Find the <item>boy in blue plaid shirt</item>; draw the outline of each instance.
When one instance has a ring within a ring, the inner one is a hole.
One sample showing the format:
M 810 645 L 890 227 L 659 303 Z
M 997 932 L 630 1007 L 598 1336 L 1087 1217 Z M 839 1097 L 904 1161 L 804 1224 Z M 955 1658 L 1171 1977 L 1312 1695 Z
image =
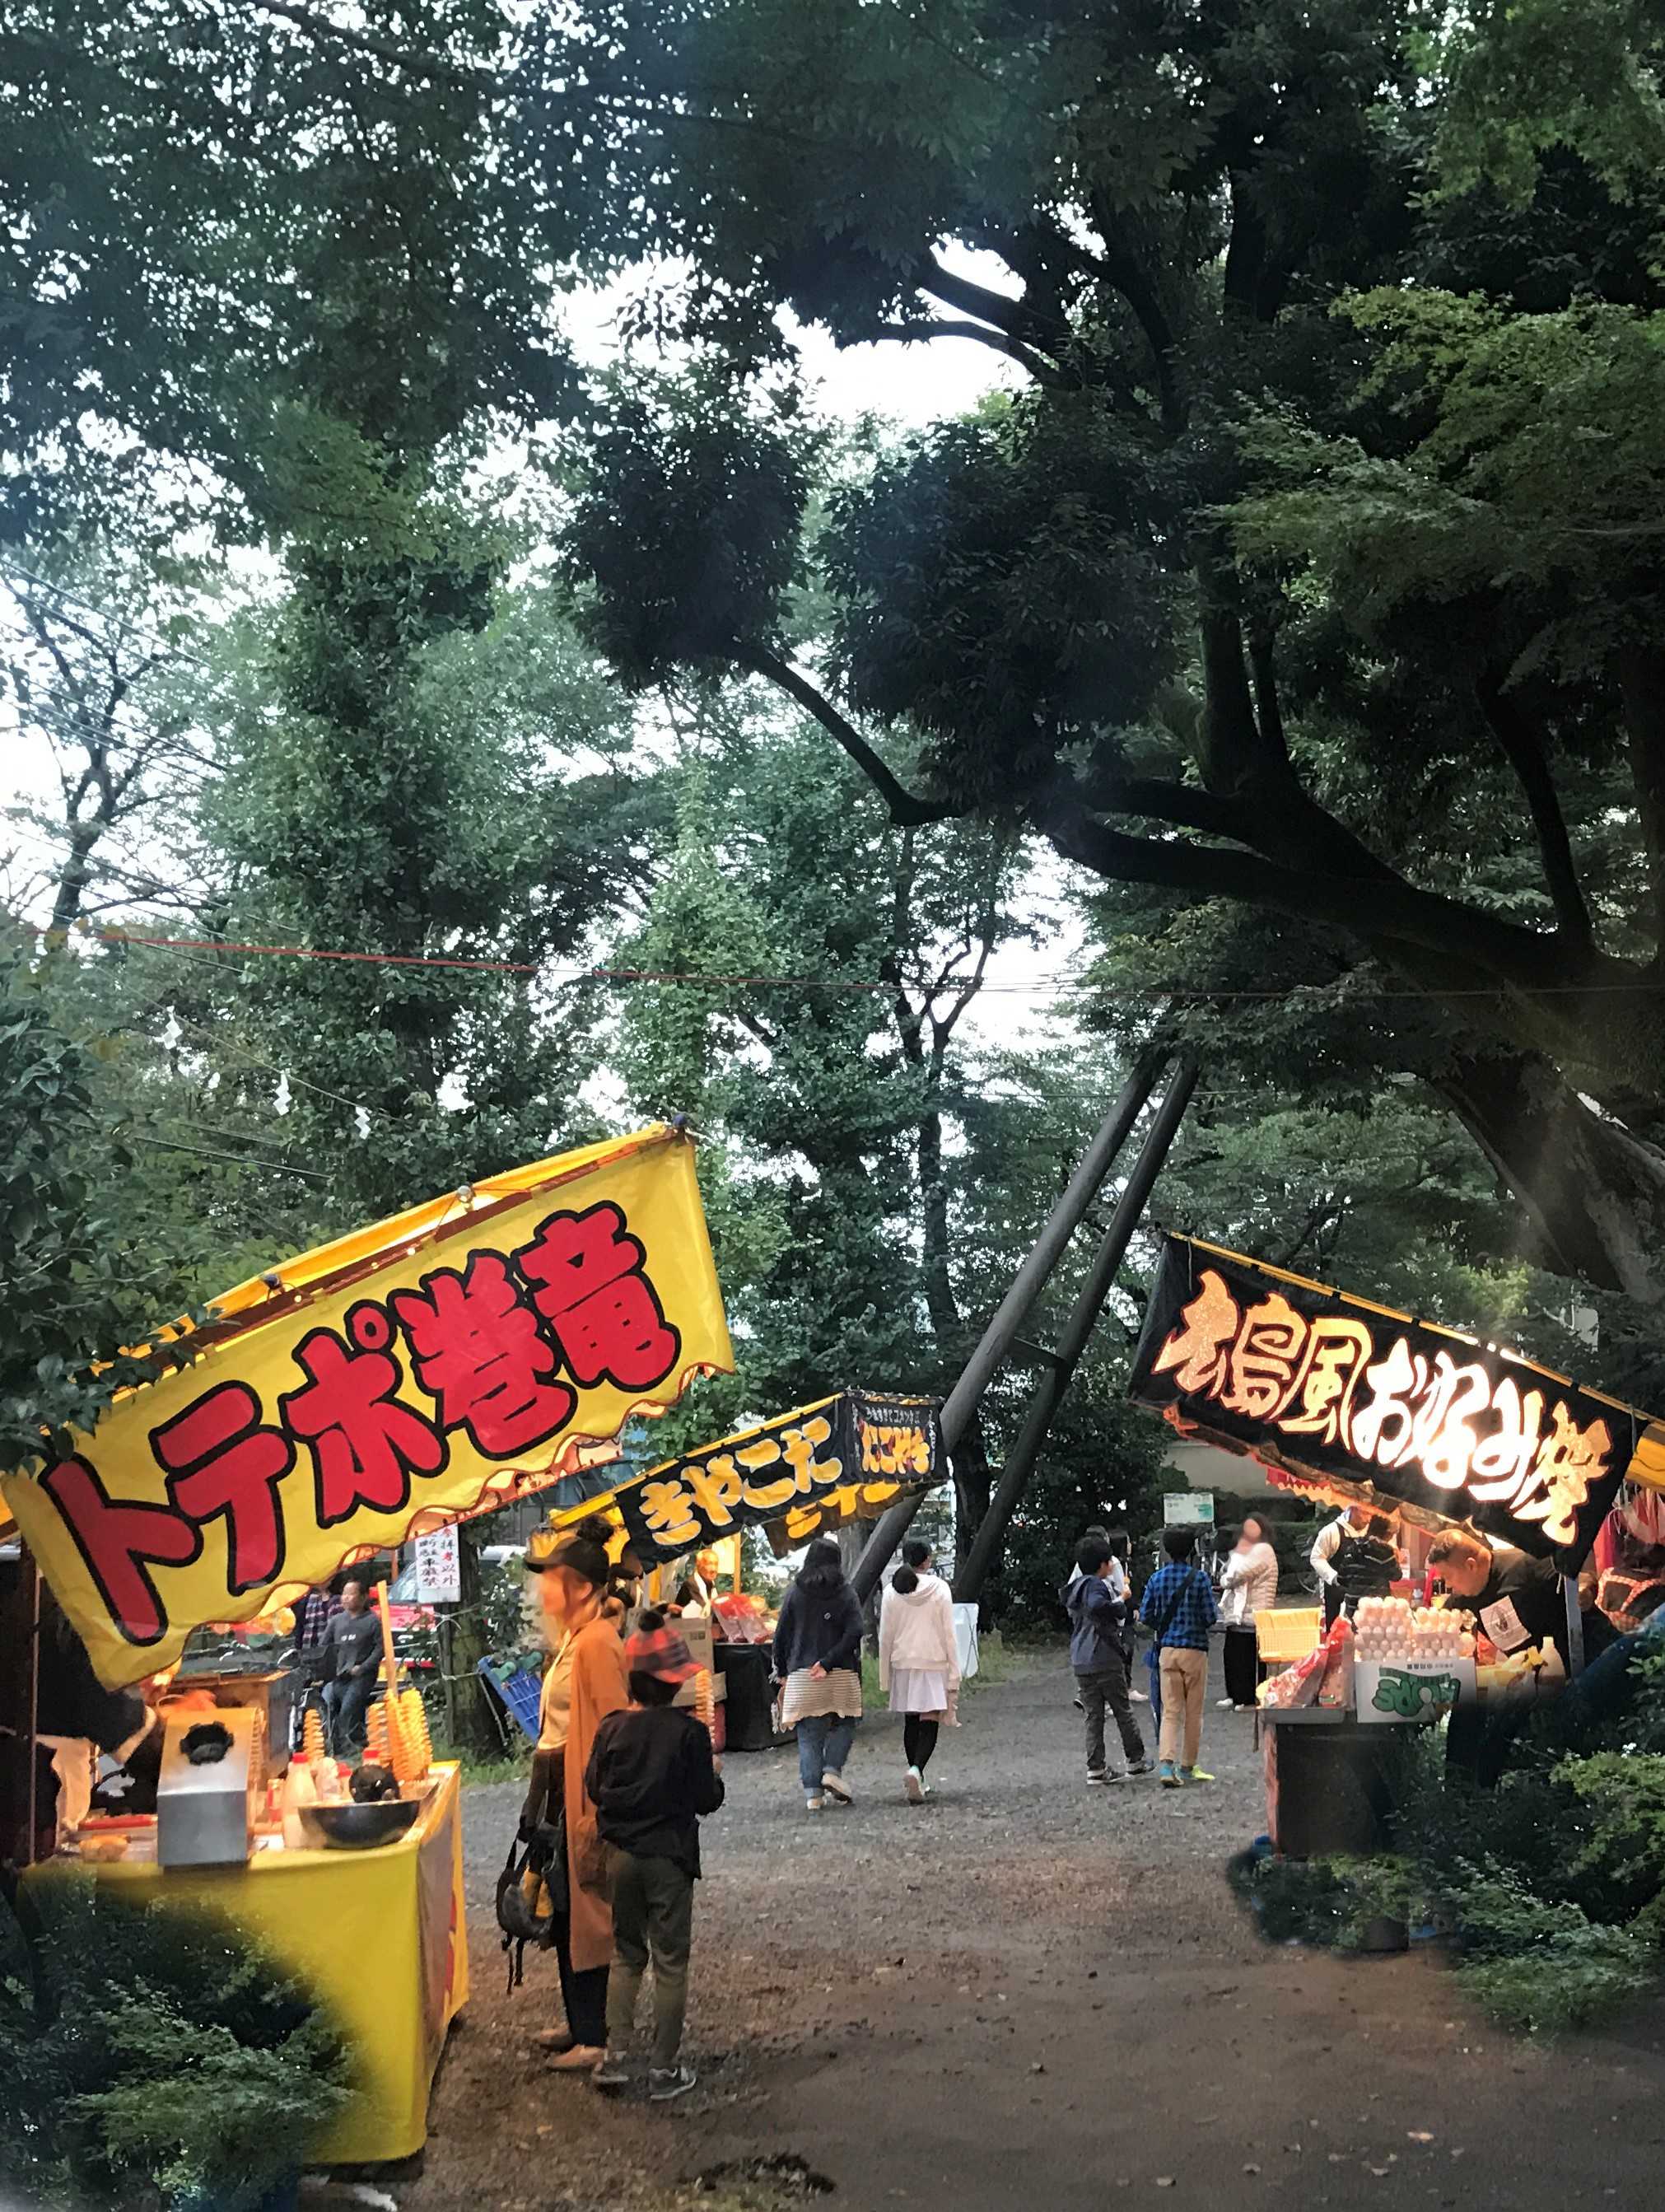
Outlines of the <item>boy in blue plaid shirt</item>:
M 1209 1632 L 1218 1617 L 1213 1591 L 1206 1576 L 1195 1564 L 1194 1532 L 1170 1528 L 1163 1538 L 1167 1561 L 1147 1583 L 1140 1606 L 1140 1621 L 1150 1629 L 1158 1658 L 1161 1705 L 1158 1780 L 1165 1788 L 1214 1779 L 1198 1765 L 1206 1682 Z

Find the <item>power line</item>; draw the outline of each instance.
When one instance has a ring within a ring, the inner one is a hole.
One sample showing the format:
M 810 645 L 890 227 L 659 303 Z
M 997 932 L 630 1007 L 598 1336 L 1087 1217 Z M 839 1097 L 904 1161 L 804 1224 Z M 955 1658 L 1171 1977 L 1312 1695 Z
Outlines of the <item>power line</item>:
M 141 1133 L 131 1140 L 154 1147 L 167 1149 L 208 1160 L 270 1172 L 276 1171 L 323 1183 L 331 1180 L 325 1174 L 267 1159 L 261 1159 L 207 1150 Z

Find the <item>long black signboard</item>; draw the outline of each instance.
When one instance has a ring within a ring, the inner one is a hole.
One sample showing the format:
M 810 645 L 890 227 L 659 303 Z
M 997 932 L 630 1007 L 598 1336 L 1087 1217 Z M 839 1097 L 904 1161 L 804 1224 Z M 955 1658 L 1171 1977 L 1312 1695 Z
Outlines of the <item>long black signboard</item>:
M 778 1544 L 793 1549 L 823 1526 L 883 1510 L 903 1488 L 928 1486 L 946 1474 L 936 1401 L 848 1390 L 659 1466 L 617 1492 L 616 1501 L 638 1556 L 645 1560 L 673 1559 L 747 1526 L 768 1524 Z
M 1168 1237 L 1135 1358 L 1130 1395 L 1183 1428 L 1290 1469 L 1373 1486 L 1377 1492 L 1474 1526 L 1571 1571 L 1583 1561 L 1631 1463 L 1644 1423 L 1630 1407 L 1584 1389 L 1513 1354 L 1187 1238 Z

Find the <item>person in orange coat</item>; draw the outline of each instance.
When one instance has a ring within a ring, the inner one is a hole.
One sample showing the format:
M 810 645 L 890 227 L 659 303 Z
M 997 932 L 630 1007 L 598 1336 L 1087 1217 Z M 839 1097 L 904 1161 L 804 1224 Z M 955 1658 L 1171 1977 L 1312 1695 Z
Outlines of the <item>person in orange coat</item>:
M 617 1623 L 605 1610 L 611 1568 L 604 1546 L 580 1533 L 543 1560 L 527 1564 L 541 1576 L 540 1596 L 551 1643 L 562 1648 L 568 1702 L 563 1791 L 568 1895 L 568 1914 L 556 1917 L 556 1945 L 571 2045 L 550 2059 L 550 2069 L 580 2076 L 591 2075 L 605 2056 L 607 1972 L 613 1951 L 612 1917 L 605 1849 L 584 1782 L 597 1732 L 604 1718 L 629 1703 L 627 1667 Z

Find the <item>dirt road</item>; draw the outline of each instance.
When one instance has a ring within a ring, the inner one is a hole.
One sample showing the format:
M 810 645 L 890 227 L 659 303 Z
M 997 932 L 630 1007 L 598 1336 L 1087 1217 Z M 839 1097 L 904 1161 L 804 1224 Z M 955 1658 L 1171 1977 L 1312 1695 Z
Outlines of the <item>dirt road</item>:
M 531 2029 L 558 2015 L 551 1960 L 532 1960 L 526 1989 L 506 1999 L 489 1898 L 516 1813 L 512 1790 L 472 1790 L 465 1809 L 472 1895 L 475 1993 L 442 2074 L 426 2173 L 398 2194 L 404 2212 L 586 2212 L 659 2200 L 676 2185 L 729 2162 L 793 2154 L 836 2187 L 832 2203 L 874 2212 L 903 2205 L 956 2212 L 1078 2212 L 1078 2208 L 1376 2203 L 1559 2212 L 1569 2204 L 1641 2208 L 1656 2200 L 1665 2138 L 1665 2008 L 1648 2008 L 1609 2036 L 1550 2049 L 1514 2042 L 1467 2014 L 1433 1958 L 1351 1962 L 1261 1944 L 1229 1897 L 1222 1864 L 1263 1825 L 1250 1722 L 1210 1710 L 1204 1757 L 1218 1784 L 1176 1796 L 1145 1780 L 1089 1790 L 1066 1673 L 1036 1662 L 967 1701 L 964 1727 L 944 1736 L 928 1806 L 902 1801 L 899 1731 L 886 1718 L 866 1722 L 850 1771 L 860 1801 L 850 1812 L 805 1814 L 789 1752 L 727 1760 L 728 1806 L 707 1826 L 707 1879 L 699 1894 L 690 2042 L 702 2088 L 667 2113 L 548 2075 L 526 2047 Z

